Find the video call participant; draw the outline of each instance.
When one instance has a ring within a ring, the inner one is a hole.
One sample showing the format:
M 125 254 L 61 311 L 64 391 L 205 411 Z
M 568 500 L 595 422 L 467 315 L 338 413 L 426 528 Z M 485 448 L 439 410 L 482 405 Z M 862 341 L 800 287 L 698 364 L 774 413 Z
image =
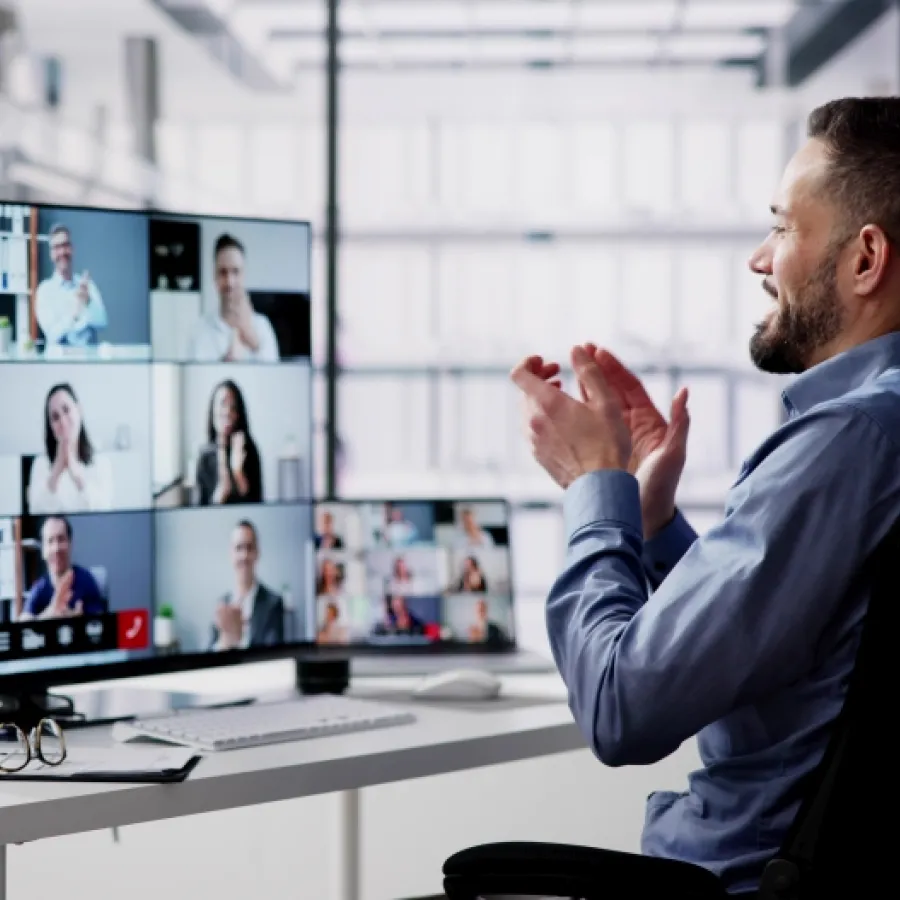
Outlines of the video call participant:
M 344 579 L 344 571 L 342 565 L 329 558 L 324 558 L 321 563 L 316 583 L 316 596 L 323 596 L 336 597 L 340 595 L 343 587 Z
M 258 534 L 254 525 L 246 520 L 240 520 L 231 534 L 231 560 L 234 576 L 233 589 L 221 599 L 215 615 L 211 648 L 217 651 L 276 645 L 284 643 L 284 605 L 283 598 L 257 580 L 256 569 L 260 554 Z
M 113 478 L 110 460 L 95 450 L 84 425 L 82 409 L 72 387 L 64 382 L 51 387 L 44 405 L 44 437 L 45 453 L 35 457 L 29 478 L 28 501 L 30 513 L 41 515 L 55 513 L 107 510 L 113 507 Z
M 416 541 L 418 537 L 418 532 L 414 524 L 405 518 L 401 507 L 390 504 L 385 504 L 385 523 L 383 531 L 379 534 L 379 540 L 393 547 L 406 546 Z
M 324 619 L 317 633 L 317 643 L 322 644 L 349 644 L 349 636 L 347 628 L 340 621 L 340 612 L 337 603 L 330 599 L 324 606 Z
M 463 562 L 463 569 L 460 577 L 453 588 L 454 592 L 461 593 L 467 592 L 476 593 L 485 593 L 488 589 L 486 579 L 477 559 L 473 556 L 467 556 Z
M 279 356 L 276 335 L 268 318 L 254 311 L 245 287 L 245 250 L 240 241 L 226 233 L 217 239 L 214 250 L 215 282 L 219 298 L 219 310 L 202 318 L 191 340 L 189 356 L 197 362 L 227 361 L 278 362 Z
M 208 443 L 201 451 L 197 463 L 196 480 L 199 506 L 228 504 L 261 503 L 263 499 L 262 473 L 259 452 L 251 436 L 246 408 L 242 393 L 234 381 L 226 380 L 215 387 L 210 402 L 208 417 Z
M 41 525 L 41 551 L 47 571 L 31 587 L 26 594 L 19 620 L 50 619 L 79 616 L 83 614 L 98 615 L 107 612 L 107 604 L 93 575 L 86 569 L 72 563 L 72 528 L 68 520 L 60 516 L 50 516 Z
M 48 345 L 85 346 L 98 344 L 98 333 L 108 325 L 107 313 L 99 290 L 86 271 L 77 276 L 73 271 L 73 246 L 69 229 L 65 225 L 57 224 L 52 227 L 49 234 L 49 250 L 55 273 L 38 285 L 36 296 L 36 318 Z
M 373 633 L 380 636 L 391 635 L 424 636 L 426 632 L 424 623 L 409 610 L 405 597 L 396 594 L 387 596 L 385 600 L 384 618 L 374 626 Z
M 483 598 L 479 598 L 476 604 L 476 622 L 469 628 L 468 633 L 469 640 L 474 643 L 483 643 L 494 644 L 506 642 L 506 635 L 503 629 L 489 618 L 487 601 Z
M 320 531 L 315 537 L 315 543 L 316 549 L 343 549 L 344 545 L 343 539 L 334 532 L 334 517 L 332 512 L 325 510 L 321 512 L 320 521 Z
M 454 544 L 458 549 L 471 549 L 483 547 L 493 547 L 495 543 L 492 536 L 478 525 L 473 511 L 470 507 L 461 510 L 460 519 L 461 528 L 457 532 Z

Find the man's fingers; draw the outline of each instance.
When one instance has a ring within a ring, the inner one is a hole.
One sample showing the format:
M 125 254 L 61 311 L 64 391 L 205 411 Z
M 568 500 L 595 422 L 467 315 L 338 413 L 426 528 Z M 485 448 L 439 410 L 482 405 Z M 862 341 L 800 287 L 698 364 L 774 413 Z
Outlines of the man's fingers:
M 518 364 L 511 372 L 511 378 L 513 382 L 528 398 L 544 408 L 558 404 L 562 398 L 566 398 L 565 394 L 533 371 L 535 357 L 529 357 Z
M 600 368 L 608 383 L 617 389 L 627 407 L 654 405 L 639 378 L 630 370 L 615 356 L 606 349 L 598 349 L 594 356 L 595 361 Z
M 607 406 L 611 404 L 616 408 L 620 407 L 619 398 L 607 382 L 600 368 L 592 357 L 590 357 L 582 346 L 576 346 L 572 352 L 572 364 L 581 386 L 582 392 L 587 402 L 598 401 Z

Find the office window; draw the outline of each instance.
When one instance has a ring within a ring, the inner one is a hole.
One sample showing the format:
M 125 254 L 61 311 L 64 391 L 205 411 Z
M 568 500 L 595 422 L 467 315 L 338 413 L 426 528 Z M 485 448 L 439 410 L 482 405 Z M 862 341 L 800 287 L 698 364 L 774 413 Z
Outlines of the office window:
M 299 153 L 297 130 L 289 125 L 260 125 L 251 129 L 248 134 L 248 149 L 249 177 L 248 194 L 253 206 L 262 213 L 266 211 L 275 215 L 297 211 L 298 186 L 298 171 L 297 160 Z
M 527 123 L 518 127 L 516 136 L 517 166 L 515 192 L 517 211 L 524 219 L 524 224 L 549 222 L 557 220 L 564 204 L 563 175 L 563 148 L 562 137 L 559 127 L 552 123 Z
M 313 364 L 320 366 L 325 363 L 327 354 L 326 285 L 326 259 L 324 241 L 313 231 L 314 237 L 311 250 L 311 346 Z M 345 247 L 342 253 L 347 251 Z
M 192 133 L 189 127 L 177 122 L 164 121 L 157 124 L 155 134 L 157 156 L 160 168 L 167 173 L 188 174 L 191 168 L 191 147 Z
M 629 247 L 621 253 L 622 272 L 619 299 L 619 322 L 622 335 L 628 343 L 645 348 L 657 348 L 670 343 L 673 329 L 672 286 L 674 278 L 673 263 L 674 250 L 670 246 L 658 245 L 642 247 Z
M 195 127 L 193 138 L 196 157 L 196 175 L 202 185 L 215 191 L 215 202 L 225 213 L 228 203 L 241 205 L 245 198 L 246 171 L 245 130 L 238 126 L 211 124 L 202 124 Z M 233 205 L 230 212 L 236 212 Z
M 743 462 L 779 425 L 783 406 L 781 402 L 779 386 L 768 381 L 764 383 L 741 382 L 737 387 L 736 438 L 737 463 Z
M 619 189 L 620 168 L 618 164 L 618 133 L 610 122 L 582 122 L 571 127 L 571 157 L 567 162 L 569 191 L 573 216 L 580 220 L 607 221 L 618 211 L 621 201 Z
M 510 525 L 513 554 L 513 581 L 518 592 L 544 596 L 558 576 L 564 561 L 566 535 L 561 510 L 557 508 L 537 509 L 519 509 L 513 511 Z
M 455 406 L 457 415 L 452 423 L 445 417 L 441 423 L 453 428 L 457 436 L 450 444 L 459 447 L 459 454 L 454 467 L 465 470 L 490 469 L 500 471 L 507 462 L 509 429 L 507 423 L 511 411 L 515 410 L 515 399 L 512 395 L 513 389 L 505 377 L 473 375 L 443 379 L 449 383 L 442 393 L 445 397 L 454 391 L 457 395 L 451 407 Z
M 323 233 L 326 195 L 325 135 L 324 128 L 320 125 L 304 124 L 298 127 L 298 152 L 294 163 L 299 183 L 299 195 L 297 199 L 296 214 L 299 218 L 307 219 L 312 222 L 314 235 Z
M 766 221 L 770 219 L 769 206 L 780 180 L 783 168 L 787 160 L 786 128 L 784 123 L 776 121 L 753 121 L 742 123 L 737 129 L 737 157 L 736 162 L 737 184 L 737 197 L 742 209 L 742 213 L 753 221 Z
M 554 358 L 566 350 L 563 337 L 570 301 L 566 291 L 565 276 L 557 246 L 525 242 L 512 260 L 512 312 L 507 327 L 515 341 L 514 353 L 516 358 L 535 353 Z
M 464 168 L 464 204 L 466 212 L 492 216 L 509 215 L 513 205 L 513 168 L 510 163 L 515 150 L 510 126 L 505 124 L 493 125 L 476 124 L 465 127 L 463 152 Z
M 441 359 L 494 364 L 509 360 L 514 356 L 515 342 L 509 338 L 515 315 L 512 274 L 515 246 L 506 244 L 482 244 L 473 242 L 459 245 L 446 245 L 440 249 L 438 260 L 439 301 L 437 308 L 437 340 Z
M 399 210 L 403 207 L 407 174 L 407 148 L 403 129 L 395 126 L 346 125 L 341 133 L 342 137 L 339 147 L 341 171 L 342 209 L 348 226 L 388 225 L 397 219 Z
M 604 245 L 574 244 L 562 250 L 563 260 L 562 269 L 565 274 L 562 294 L 554 304 L 554 309 L 559 309 L 562 329 L 562 342 L 561 353 L 567 354 L 574 344 L 590 341 L 600 345 L 614 345 L 617 339 L 619 314 L 622 304 L 619 279 L 618 253 Z
M 719 249 L 688 246 L 676 253 L 677 280 L 676 284 L 675 317 L 679 351 L 693 352 L 698 351 L 706 358 L 715 355 L 727 360 L 732 352 L 729 343 L 729 325 L 732 302 L 730 279 L 730 253 Z
M 427 246 L 420 245 L 400 246 L 393 244 L 382 246 L 346 242 L 340 258 L 341 336 L 342 356 L 345 362 L 357 364 L 378 362 L 405 363 L 430 359 L 433 355 L 431 303 L 431 260 Z
M 728 469 L 727 446 L 728 420 L 727 388 L 724 378 L 694 376 L 683 379 L 689 389 L 689 407 L 691 422 L 688 440 L 686 471 L 696 474 L 715 475 Z
M 684 122 L 679 129 L 678 178 L 681 208 L 689 212 L 715 214 L 720 218 L 728 212 L 733 205 L 730 187 L 731 163 L 730 133 L 728 125 L 717 122 Z
M 625 125 L 623 134 L 624 190 L 623 204 L 628 213 L 655 216 L 672 211 L 673 205 L 674 171 L 674 144 L 671 124 L 667 122 L 629 122 Z

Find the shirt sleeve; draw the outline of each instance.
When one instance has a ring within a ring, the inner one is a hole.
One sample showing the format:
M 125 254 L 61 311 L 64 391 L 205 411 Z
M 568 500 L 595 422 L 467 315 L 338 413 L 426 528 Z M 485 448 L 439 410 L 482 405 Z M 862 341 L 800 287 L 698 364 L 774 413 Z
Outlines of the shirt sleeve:
M 108 323 L 108 318 L 102 296 L 95 282 L 91 280 L 88 286 L 88 301 L 87 305 L 79 317 L 76 324 L 79 329 L 89 327 L 99 330 L 106 328 Z
M 676 510 L 675 518 L 651 539 L 644 542 L 643 549 L 643 564 L 648 581 L 655 591 L 677 564 L 697 538 L 697 534 L 683 515 L 680 510 Z
M 871 417 L 851 407 L 834 405 L 783 425 L 768 454 L 746 470 L 729 495 L 725 521 L 694 541 L 651 598 L 647 598 L 642 562 L 643 546 L 638 485 L 633 477 L 622 471 L 593 472 L 580 478 L 566 491 L 565 510 L 569 538 L 566 568 L 548 597 L 547 620 L 552 652 L 567 688 L 573 716 L 598 757 L 608 765 L 649 764 L 666 757 L 705 726 L 799 678 L 815 664 L 816 645 L 861 564 L 890 529 L 900 497 L 896 447 Z

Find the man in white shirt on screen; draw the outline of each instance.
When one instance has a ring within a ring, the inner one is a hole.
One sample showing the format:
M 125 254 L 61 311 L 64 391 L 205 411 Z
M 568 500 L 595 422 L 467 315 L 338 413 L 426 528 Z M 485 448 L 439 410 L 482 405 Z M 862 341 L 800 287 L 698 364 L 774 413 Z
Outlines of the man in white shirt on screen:
M 278 362 L 279 356 L 276 335 L 268 318 L 254 311 L 245 287 L 245 250 L 240 241 L 228 234 L 222 234 L 216 242 L 214 252 L 216 289 L 219 295 L 219 311 L 202 317 L 191 340 L 189 358 L 199 362 Z
M 87 271 L 76 275 L 73 270 L 74 251 L 70 230 L 65 226 L 57 223 L 49 232 L 49 247 L 51 259 L 54 265 L 54 273 L 38 285 L 36 296 L 36 317 L 45 339 L 47 346 L 85 346 L 98 344 L 98 333 L 107 326 L 107 313 L 99 290 Z
M 484 529 L 480 527 L 471 508 L 465 507 L 460 512 L 460 527 L 457 533 L 454 543 L 458 549 L 474 549 L 492 547 L 496 544 L 491 534 Z

